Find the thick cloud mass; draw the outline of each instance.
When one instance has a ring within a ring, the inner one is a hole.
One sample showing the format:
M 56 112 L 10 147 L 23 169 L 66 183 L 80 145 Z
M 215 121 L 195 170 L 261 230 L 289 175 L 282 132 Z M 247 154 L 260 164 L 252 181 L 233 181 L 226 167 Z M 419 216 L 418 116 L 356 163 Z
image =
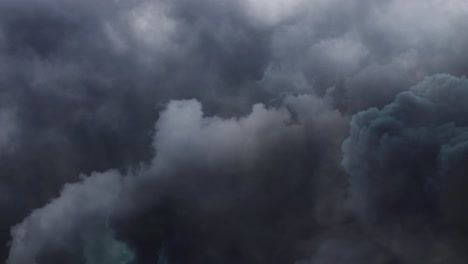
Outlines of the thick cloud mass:
M 321 245 L 316 254 L 312 259 L 299 261 L 295 264 L 358 264 L 362 263 L 385 264 L 391 264 L 400 263 L 393 255 L 384 248 L 382 248 L 377 244 L 367 241 L 361 241 L 354 239 L 342 239 L 332 239 L 324 241 Z
M 60 199 L 55 199 L 42 209 L 37 209 L 22 223 L 13 228 L 12 232 L 13 238 L 8 263 L 49 263 L 58 262 L 73 263 L 74 254 L 79 254 L 80 247 L 79 245 L 99 234 L 106 225 L 106 219 L 114 206 L 121 187 L 121 177 L 116 171 L 110 171 L 103 174 L 94 174 L 86 178 L 80 183 L 66 185 L 61 193 Z M 48 255 L 57 252 L 57 258 L 50 259 Z M 70 237 L 75 239 L 69 242 Z
M 190 263 L 293 263 L 298 260 L 326 263 L 334 260 L 333 251 L 343 252 L 338 259 L 376 263 L 383 254 L 386 261 L 416 260 L 427 250 L 422 237 L 431 237 L 433 253 L 425 259 L 442 259 L 449 263 L 464 262 L 464 256 L 446 257 L 462 247 L 468 217 L 464 203 L 455 202 L 464 199 L 465 137 L 464 80 L 440 76 L 423 80 L 427 76 L 442 72 L 456 76 L 467 75 L 468 7 L 464 0 L 390 0 L 386 1 L 292 0 L 1 0 L 0 7 L 0 214 L 0 259 L 14 263 L 62 263 L 149 262 Z M 415 236 L 387 227 L 395 222 L 429 229 Z M 340 146 L 348 135 L 351 115 L 375 107 L 354 117 L 350 137 L 344 148 L 344 168 L 350 176 L 350 187 L 340 162 L 343 158 Z M 55 225 L 61 231 L 60 243 L 52 239 Z M 419 85 L 394 100 L 395 96 L 422 81 Z M 102 195 L 108 203 L 93 202 Z M 110 188 L 98 188 L 102 182 Z
M 441 74 L 426 78 L 423 82 L 398 95 L 395 101 L 380 110 L 373 108 L 355 115 L 351 123 L 351 135 L 343 145 L 344 157 L 343 166 L 350 175 L 350 189 L 353 207 L 359 219 L 371 226 L 390 225 L 397 225 L 406 232 L 425 233 L 428 229 L 438 234 L 441 229 L 454 233 L 454 240 L 467 235 L 467 203 L 466 190 L 468 182 L 465 173 L 468 141 L 468 109 L 466 105 L 468 98 L 468 79 Z M 452 263 L 457 262 L 443 260 Z
M 110 224 L 118 236 L 135 249 L 139 261 L 151 263 L 157 259 L 158 249 L 165 247 L 166 254 L 172 263 L 204 263 L 208 262 L 225 263 L 262 263 L 267 262 L 288 263 L 306 253 L 302 247 L 324 226 L 344 212 L 331 213 L 325 220 L 317 216 L 320 207 L 333 209 L 334 203 L 316 196 L 320 190 L 314 191 L 316 183 L 325 180 L 320 174 L 327 170 L 321 163 L 331 162 L 337 158 L 335 151 L 340 143 L 336 139 L 346 126 L 345 119 L 317 98 L 310 96 L 286 97 L 283 107 L 267 109 L 263 104 L 254 105 L 251 113 L 245 117 L 226 119 L 204 116 L 200 103 L 194 100 L 186 101 L 172 101 L 161 115 L 156 127 L 154 146 L 157 152 L 150 165 L 141 169 L 135 174 L 123 178 L 115 171 L 91 175 L 79 183 L 66 186 L 60 197 L 43 208 L 33 212 L 23 223 L 14 228 L 12 245 L 8 264 L 32 263 L 36 258 L 37 263 L 62 256 L 70 258 L 67 262 L 79 260 L 83 236 L 95 234 L 96 230 Z M 336 192 L 336 200 L 341 199 Z
M 344 156 L 343 166 L 351 174 L 350 183 L 357 210 L 371 222 L 378 221 L 394 221 L 396 217 L 416 216 L 437 217 L 438 207 L 442 208 L 442 215 L 455 217 L 454 221 L 465 222 L 457 217 L 464 217 L 464 210 L 455 210 L 450 213 L 444 203 L 461 205 L 464 199 L 458 199 L 462 194 L 464 178 L 459 172 L 463 171 L 467 141 L 468 109 L 465 103 L 468 98 L 468 81 L 464 78 L 459 79 L 448 75 L 435 75 L 399 95 L 394 102 L 380 110 L 373 108 L 355 115 L 351 123 L 351 137 L 343 144 Z

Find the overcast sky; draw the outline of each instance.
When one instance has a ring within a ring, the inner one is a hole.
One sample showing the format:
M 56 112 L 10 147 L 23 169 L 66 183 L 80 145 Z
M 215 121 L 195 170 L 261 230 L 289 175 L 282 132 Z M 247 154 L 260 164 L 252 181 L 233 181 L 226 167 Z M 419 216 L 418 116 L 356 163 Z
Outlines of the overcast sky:
M 240 264 L 363 264 L 468 264 L 468 80 L 464 77 L 468 72 L 468 3 L 464 0 L 81 0 L 0 0 L 0 259 L 9 264 Z

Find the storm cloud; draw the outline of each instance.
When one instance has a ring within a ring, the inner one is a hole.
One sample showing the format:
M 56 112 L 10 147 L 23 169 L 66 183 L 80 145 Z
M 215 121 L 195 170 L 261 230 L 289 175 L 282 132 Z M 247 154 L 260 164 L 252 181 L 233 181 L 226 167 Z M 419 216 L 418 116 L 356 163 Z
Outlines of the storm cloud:
M 50 263 L 159 263 L 325 263 L 344 261 L 365 263 L 410 263 L 423 260 L 428 263 L 465 263 L 467 208 L 464 203 L 467 111 L 466 62 L 468 6 L 463 0 L 370 1 L 366 0 L 241 0 L 237 1 L 147 0 L 4 0 L 0 2 L 0 230 L 0 258 L 11 264 Z
M 320 174 L 329 169 L 320 164 L 336 161 L 340 141 L 335 140 L 347 124 L 339 112 L 330 108 L 317 98 L 309 96 L 287 97 L 282 108 L 267 108 L 261 104 L 254 105 L 250 114 L 244 117 L 227 119 L 205 116 L 200 103 L 194 100 L 186 101 L 172 101 L 161 115 L 157 124 L 154 144 L 157 154 L 148 166 L 140 169 L 137 173 L 124 177 L 115 171 L 88 176 L 80 183 L 66 185 L 60 196 L 43 208 L 35 211 L 22 223 L 13 229 L 13 240 L 8 263 L 48 263 L 56 256 L 74 257 L 72 252 L 67 252 L 67 246 L 78 252 L 85 247 L 82 236 L 95 233 L 97 228 L 109 225 L 115 230 L 117 237 L 128 243 L 143 263 L 151 263 L 157 260 L 157 254 L 163 247 L 172 263 L 204 263 L 208 262 L 251 263 L 274 261 L 278 263 L 289 263 L 299 256 L 307 253 L 301 247 L 331 221 L 340 221 L 342 212 L 331 213 L 326 220 L 320 211 L 327 207 L 332 210 L 338 205 L 317 196 L 321 191 L 314 191 L 316 183 L 324 180 Z M 59 249 L 52 247 L 56 241 L 60 241 Z M 48 262 L 41 262 L 38 256 L 43 256 Z M 73 261 L 84 257 L 78 254 Z M 323 147 L 328 145 L 330 152 Z
M 426 232 L 434 232 L 433 236 L 451 236 L 455 239 L 460 239 L 466 236 L 466 192 L 467 184 L 464 168 L 466 163 L 467 139 L 467 108 L 465 102 L 468 97 L 468 80 L 447 75 L 436 75 L 426 79 L 406 92 L 400 93 L 394 101 L 380 110 L 373 108 L 355 115 L 351 123 L 351 135 L 343 145 L 344 156 L 343 165 L 350 176 L 350 190 L 353 207 L 359 219 L 371 228 L 395 228 L 402 229 L 404 233 L 427 237 L 421 239 L 429 240 Z M 429 259 L 424 261 L 431 263 L 433 256 L 429 255 Z M 444 260 L 444 262 L 457 263 L 457 262 Z

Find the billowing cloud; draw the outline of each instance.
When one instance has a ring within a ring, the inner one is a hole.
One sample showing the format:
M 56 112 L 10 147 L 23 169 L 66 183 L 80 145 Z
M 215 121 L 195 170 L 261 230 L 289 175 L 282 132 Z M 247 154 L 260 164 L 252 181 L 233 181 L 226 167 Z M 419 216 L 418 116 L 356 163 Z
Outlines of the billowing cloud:
M 464 171 L 466 158 L 468 111 L 465 102 L 468 98 L 468 83 L 466 79 L 441 74 L 426 78 L 423 82 L 398 95 L 395 101 L 380 110 L 373 108 L 355 115 L 351 123 L 351 135 L 343 144 L 344 157 L 343 165 L 350 176 L 350 190 L 353 208 L 359 219 L 371 227 L 392 227 L 396 226 L 408 235 L 412 232 L 417 236 L 424 236 L 428 232 L 435 236 L 451 236 L 456 240 L 466 235 L 466 219 L 467 214 L 466 195 L 467 182 Z M 435 261 L 435 257 L 430 255 L 426 262 Z M 439 234 L 441 229 L 448 233 Z
M 398 102 L 448 98 L 448 89 L 442 89 L 437 96 L 418 94 L 414 88 L 392 103 L 396 95 L 435 73 L 447 73 L 458 77 L 467 74 L 466 49 L 468 42 L 466 30 L 468 8 L 464 0 L 367 1 L 310 0 L 242 0 L 238 1 L 144 0 L 121 1 L 103 0 L 2 0 L 0 4 L 0 213 L 0 243 L 10 241 L 10 229 L 29 215 L 28 219 L 44 218 L 52 223 L 57 220 L 48 218 L 52 197 L 71 205 L 71 218 L 79 219 L 88 205 L 65 202 L 70 186 L 80 186 L 80 193 L 93 188 L 93 181 L 78 183 L 82 174 L 93 179 L 110 170 L 128 180 L 119 192 L 117 204 L 107 218 L 109 232 L 101 232 L 97 243 L 70 242 L 79 238 L 67 231 L 63 240 L 87 250 L 109 244 L 101 250 L 112 260 L 115 247 L 133 253 L 136 261 L 149 258 L 152 262 L 157 251 L 171 262 L 231 261 L 285 263 L 308 257 L 327 261 L 329 253 L 320 242 L 339 248 L 353 247 L 353 239 L 345 235 L 343 241 L 330 234 L 330 229 L 356 229 L 358 237 L 369 231 L 367 223 L 390 221 L 416 222 L 431 219 L 444 226 L 432 251 L 438 256 L 454 251 L 455 238 L 446 229 L 464 229 L 463 204 L 452 202 L 463 198 L 464 127 L 456 120 L 463 120 L 464 105 L 456 101 L 443 126 L 435 116 L 422 110 L 420 130 L 402 129 L 413 135 L 401 135 L 407 149 L 376 150 L 365 142 L 355 142 L 356 149 L 345 151 L 345 169 L 352 175 L 350 188 L 340 165 L 342 140 L 349 134 L 347 120 L 357 112 Z M 405 255 L 387 244 L 398 244 L 404 236 L 413 245 L 423 245 L 421 236 L 413 239 L 395 231 L 398 242 L 376 241 L 368 234 L 358 240 L 372 248 Z M 378 174 L 398 175 L 389 184 L 362 176 L 364 167 Z M 352 124 L 351 138 L 355 137 L 356 121 L 362 117 L 379 119 L 386 110 L 373 110 L 356 116 Z M 377 159 L 375 152 L 387 153 L 392 167 L 378 163 L 367 165 L 366 157 Z M 55 255 L 59 250 L 35 249 L 31 256 Z M 411 184 L 405 181 L 403 169 L 411 167 L 416 171 Z M 6 259 L 9 248 L 0 248 L 0 259 Z M 90 254 L 89 263 L 102 261 L 101 257 Z M 430 81 L 433 87 L 446 87 L 445 82 Z M 348 188 L 354 198 L 350 205 L 347 201 Z M 363 151 L 350 158 L 348 152 Z M 26 222 L 18 226 L 33 230 Z M 402 111 L 407 118 L 417 114 Z M 367 192 L 375 184 L 380 185 L 376 190 Z M 74 252 L 70 259 L 84 254 Z M 351 256 L 358 261 L 367 257 Z M 302 234 L 307 242 L 298 242 Z M 399 164 L 400 156 L 408 158 Z M 39 231 L 30 231 L 31 238 Z
M 275 27 L 273 37 L 272 66 L 293 68 L 307 79 L 309 85 L 321 94 L 328 93 L 334 95 L 336 106 L 345 111 L 353 112 L 375 106 L 382 106 L 392 101 L 395 95 L 420 81 L 425 76 L 440 72 L 462 75 L 467 74 L 462 54 L 468 39 L 462 25 L 466 23 L 468 9 L 463 1 L 453 1 L 445 2 L 436 0 L 426 1 L 368 1 L 364 0 L 350 1 L 307 1 L 296 13 L 297 15 L 293 20 Z
M 10 264 L 31 263 L 41 255 L 49 257 L 51 261 L 58 256 L 80 259 L 72 253 L 85 245 L 82 236 L 95 234 L 97 229 L 110 225 L 116 232 L 117 237 L 128 243 L 130 248 L 135 248 L 139 261 L 157 260 L 158 250 L 164 246 L 169 259 L 175 263 L 182 261 L 231 261 L 252 262 L 275 261 L 287 263 L 305 253 L 301 246 L 313 238 L 312 234 L 319 232 L 324 216 L 318 217 L 316 207 L 333 209 L 334 203 L 317 198 L 318 183 L 325 180 L 318 176 L 323 169 L 322 162 L 338 162 L 336 151 L 344 135 L 343 131 L 347 120 L 319 99 L 311 96 L 286 97 L 281 108 L 269 108 L 261 104 L 254 105 L 251 113 L 244 117 L 225 119 L 214 116 L 205 116 L 200 103 L 192 100 L 170 102 L 157 123 L 154 144 L 157 153 L 149 166 L 141 169 L 138 173 L 123 178 L 115 171 L 92 175 L 84 179 L 82 183 L 68 184 L 62 192 L 61 196 L 43 208 L 35 211 L 21 224 L 13 229 L 13 241 L 9 259 Z M 328 220 L 332 221 L 339 216 L 331 214 Z
M 107 219 L 112 211 L 121 188 L 123 180 L 117 171 L 110 171 L 102 174 L 96 173 L 84 179 L 81 183 L 67 184 L 61 192 L 60 198 L 53 200 L 43 208 L 33 211 L 26 220 L 12 229 L 13 239 L 9 256 L 7 263 L 53 263 L 58 262 L 75 263 L 76 254 L 80 254 L 81 246 L 88 240 L 94 240 L 106 227 Z

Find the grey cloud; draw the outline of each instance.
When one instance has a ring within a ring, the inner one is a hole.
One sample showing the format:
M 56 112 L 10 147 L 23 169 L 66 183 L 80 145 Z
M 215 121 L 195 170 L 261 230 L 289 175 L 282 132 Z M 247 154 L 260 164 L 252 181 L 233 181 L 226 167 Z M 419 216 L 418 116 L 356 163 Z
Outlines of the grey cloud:
M 0 111 L 0 127 L 3 127 L 0 131 L 0 155 L 5 155 L 13 151 L 15 147 L 16 143 L 15 137 L 17 136 L 17 130 L 16 117 L 14 112 Z
M 296 262 L 296 264 L 329 264 L 333 263 L 340 264 L 353 264 L 364 263 L 387 264 L 397 264 L 402 262 L 384 247 L 379 245 L 376 243 L 368 240 L 360 241 L 357 239 L 341 238 L 336 238 L 334 239 L 328 239 L 321 244 L 319 249 L 314 257 L 310 259 Z
M 326 169 L 320 163 L 337 162 L 339 145 L 332 143 L 345 135 L 340 134 L 346 123 L 343 117 L 318 98 L 307 96 L 285 98 L 284 106 L 289 108 L 270 109 L 260 104 L 254 106 L 251 113 L 245 117 L 226 119 L 204 115 L 198 101 L 172 101 L 160 118 L 156 127 L 155 146 L 157 153 L 150 169 L 143 175 L 140 183 L 136 184 L 130 196 L 134 198 L 123 212 L 123 220 L 117 217 L 117 230 L 125 230 L 121 234 L 129 243 L 142 246 L 146 243 L 157 244 L 161 236 L 156 235 L 152 238 L 144 233 L 139 234 L 127 226 L 142 223 L 151 226 L 151 220 L 157 223 L 166 222 L 157 218 L 168 201 L 172 204 L 172 210 L 168 213 L 173 221 L 168 229 L 175 233 L 166 246 L 169 259 L 175 263 L 204 263 L 208 261 L 228 263 L 261 263 L 271 261 L 278 263 L 288 263 L 304 253 L 301 245 L 312 239 L 315 232 L 321 233 L 320 226 L 327 225 L 319 221 L 343 221 L 343 212 L 335 212 L 321 220 L 315 213 L 320 205 L 324 211 L 335 208 L 340 198 L 338 193 L 335 201 L 321 199 L 318 183 L 324 181 L 319 173 Z M 155 254 L 154 249 L 140 254 Z
M 153 126 L 158 117 L 156 107 L 172 99 L 196 97 L 203 101 L 210 112 L 222 115 L 230 115 L 247 111 L 253 102 L 261 101 L 261 93 L 248 84 L 261 77 L 269 53 L 268 33 L 244 23 L 235 7 L 229 5 L 215 9 L 216 3 L 207 1 L 195 6 L 187 2 L 141 1 L 31 1 L 1 1 L 0 6 L 0 105 L 2 113 L 15 111 L 15 139 L 19 144 L 0 161 L 1 184 L 12 193 L 23 193 L 25 197 L 12 208 L 5 206 L 10 215 L 1 220 L 0 235 L 3 241 L 7 240 L 9 227 L 26 215 L 30 209 L 41 206 L 49 199 L 57 194 L 62 184 L 76 180 L 79 174 L 116 168 L 124 171 L 138 167 L 140 162 L 149 162 L 154 153 L 150 146 Z
M 278 263 L 288 263 L 307 253 L 302 247 L 326 226 L 326 221 L 343 221 L 344 216 L 334 215 L 317 217 L 315 207 L 334 208 L 340 197 L 331 202 L 320 199 L 318 183 L 325 180 L 320 177 L 321 162 L 337 162 L 341 132 L 346 125 L 345 119 L 320 99 L 311 96 L 287 97 L 282 108 L 275 109 L 258 103 L 247 116 L 227 119 L 214 116 L 205 116 L 200 103 L 194 100 L 170 102 L 157 123 L 154 144 L 157 153 L 149 166 L 123 180 L 116 171 L 88 176 L 83 182 L 66 186 L 60 197 L 42 209 L 35 211 L 22 223 L 13 230 L 13 241 L 9 259 L 10 264 L 28 263 L 39 256 L 41 250 L 48 252 L 51 261 L 64 254 L 72 260 L 80 257 L 64 248 L 53 248 L 57 240 L 79 252 L 80 244 L 73 241 L 84 234 L 89 234 L 108 223 L 116 233 L 117 238 L 127 243 L 129 248 L 134 248 L 139 263 L 156 261 L 158 250 L 164 246 L 169 263 L 204 263 L 208 261 L 235 263 L 262 263 L 269 260 Z
M 295 20 L 277 26 L 273 36 L 273 65 L 278 64 L 284 67 L 294 67 L 320 95 L 328 90 L 335 98 L 337 107 L 350 113 L 376 106 L 382 106 L 392 101 L 394 96 L 408 87 L 417 83 L 425 76 L 441 72 L 448 73 L 458 76 L 466 74 L 466 65 L 460 52 L 464 50 L 468 39 L 462 28 L 466 22 L 467 6 L 461 1 L 442 2 L 438 1 L 361 1 L 310 1 L 303 4 Z
M 349 176 L 352 207 L 361 221 L 371 228 L 383 229 L 385 234 L 394 228 L 403 230 L 398 235 L 388 234 L 394 240 L 403 239 L 407 236 L 414 236 L 412 243 L 404 243 L 408 248 L 401 247 L 397 250 L 414 252 L 408 258 L 413 261 L 418 260 L 416 251 L 424 252 L 423 240 L 431 241 L 427 247 L 436 247 L 438 236 L 446 237 L 445 244 L 456 243 L 463 245 L 466 235 L 466 206 L 464 202 L 466 183 L 463 173 L 466 145 L 467 110 L 465 102 L 468 97 L 468 83 L 466 79 L 440 74 L 426 79 L 406 92 L 400 93 L 394 101 L 380 110 L 373 108 L 355 115 L 351 123 L 351 135 L 343 144 L 344 157 L 343 165 Z M 437 256 L 431 255 L 425 261 L 436 261 Z M 450 254 L 442 258 L 446 263 L 450 258 Z M 458 257 L 455 261 L 462 262 L 464 258 Z M 454 251 L 451 257 L 461 253 Z M 449 242 L 452 237 L 457 242 Z
M 82 182 L 65 185 L 59 197 L 40 209 L 34 210 L 23 222 L 12 229 L 13 238 L 7 263 L 53 263 L 57 262 L 76 263 L 75 255 L 80 253 L 80 247 L 85 241 L 93 238 L 106 227 L 107 221 L 121 189 L 123 180 L 117 171 L 109 171 L 105 173 L 95 173 L 85 178 Z M 64 259 L 57 259 L 57 255 Z
M 179 237 L 167 250 L 168 258 L 174 261 L 175 248 L 197 258 L 226 259 L 222 254 L 248 259 L 280 261 L 293 259 L 298 233 L 311 238 L 310 232 L 296 231 L 306 227 L 325 226 L 331 228 L 349 218 L 346 200 L 347 181 L 337 160 L 341 159 L 340 146 L 348 131 L 347 116 L 370 107 L 381 107 L 392 102 L 396 95 L 431 74 L 441 72 L 458 76 L 466 74 L 466 61 L 463 56 L 468 42 L 465 28 L 468 9 L 463 0 L 402 1 L 270 0 L 213 1 L 165 0 L 100 1 L 5 0 L 0 3 L 0 190 L 0 211 L 6 212 L 0 221 L 0 241 L 8 241 L 10 227 L 57 195 L 63 184 L 77 181 L 80 174 L 113 169 L 138 180 L 125 192 L 111 218 L 117 236 L 136 246 L 136 255 L 153 255 L 171 236 L 194 238 L 181 246 Z M 415 157 L 421 170 L 436 170 L 427 188 L 437 196 L 434 201 L 412 197 L 404 207 L 427 219 L 432 212 L 442 215 L 444 225 L 462 229 L 465 216 L 456 212 L 464 209 L 452 201 L 462 198 L 463 176 L 459 173 L 463 168 L 464 141 L 461 127 L 455 122 L 434 130 L 426 124 L 427 138 L 415 136 L 426 149 L 420 151 L 411 147 L 415 140 L 407 135 L 410 156 L 432 159 L 439 145 L 445 143 L 438 158 L 429 164 Z M 425 187 L 414 191 L 398 189 L 404 182 L 394 181 L 385 187 L 373 204 L 362 203 L 360 218 L 377 219 L 381 213 L 397 219 L 409 215 L 379 201 L 390 192 L 394 203 L 408 193 L 426 193 Z M 214 246 L 221 239 L 196 230 L 202 226 L 247 244 L 231 253 L 230 241 Z M 244 195 L 259 198 L 252 205 L 214 213 L 221 205 L 232 206 Z M 271 224 L 258 229 L 268 217 L 279 219 L 276 226 L 289 226 L 277 237 Z M 453 101 L 454 108 L 447 119 L 463 120 L 464 105 Z M 133 229 L 131 223 L 143 223 L 157 221 L 155 231 Z M 235 226 L 229 231 L 209 221 L 218 218 Z M 193 98 L 203 104 L 203 112 L 195 101 L 171 102 L 164 113 L 159 110 L 170 101 Z M 285 239 L 277 245 L 263 243 L 269 237 Z M 316 247 L 307 244 L 300 249 L 311 256 Z M 421 111 L 419 122 L 436 122 Z M 421 178 L 410 184 L 418 186 L 428 178 L 421 171 Z M 447 98 L 446 91 L 442 90 L 430 98 Z M 287 192 L 296 188 L 293 179 L 303 188 L 288 196 Z M 289 209 L 278 215 L 274 203 Z M 191 226 L 171 222 L 190 218 Z M 214 248 L 212 257 L 206 255 L 206 248 Z M 364 177 L 362 186 L 375 184 Z M 254 206 L 265 207 L 256 216 Z M 398 164 L 385 172 L 389 174 L 402 165 Z M 292 243 L 282 251 L 276 250 L 288 242 Z M 6 258 L 6 250 L 0 250 L 0 258 Z M 456 130 L 459 135 L 441 135 Z M 203 238 L 201 246 L 191 247 Z M 152 174 L 161 178 L 153 183 Z M 266 251 L 278 252 L 267 257 Z M 397 150 L 388 156 L 401 155 Z M 182 226 L 181 234 L 173 231 Z

